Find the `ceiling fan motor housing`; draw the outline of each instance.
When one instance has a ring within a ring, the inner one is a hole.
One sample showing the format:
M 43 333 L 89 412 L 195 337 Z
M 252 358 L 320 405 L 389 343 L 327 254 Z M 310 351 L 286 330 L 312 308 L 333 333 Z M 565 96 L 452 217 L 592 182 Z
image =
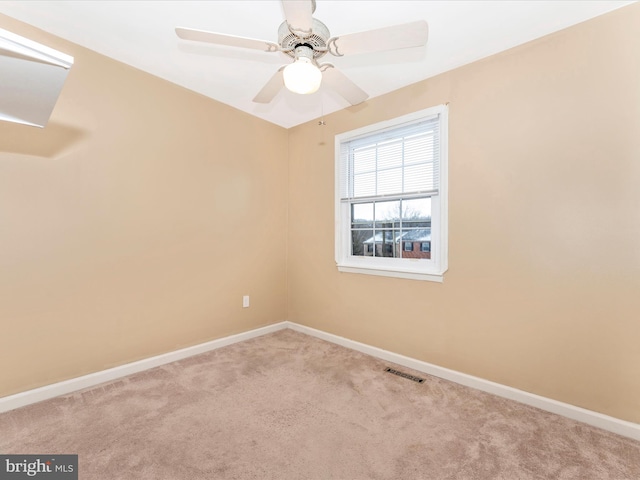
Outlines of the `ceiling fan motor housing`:
M 281 24 L 278 30 L 278 42 L 283 52 L 296 59 L 295 51 L 296 47 L 303 46 L 307 46 L 313 50 L 313 55 L 314 59 L 320 58 L 327 53 L 327 42 L 330 37 L 329 31 L 325 24 L 314 18 L 312 20 L 312 33 L 307 37 L 301 37 L 291 32 L 286 21 Z

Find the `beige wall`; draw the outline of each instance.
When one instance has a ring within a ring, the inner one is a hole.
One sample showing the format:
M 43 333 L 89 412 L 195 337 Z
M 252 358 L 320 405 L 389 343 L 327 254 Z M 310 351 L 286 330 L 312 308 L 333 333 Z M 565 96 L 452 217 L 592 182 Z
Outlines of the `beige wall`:
M 290 320 L 352 339 L 627 420 L 640 422 L 640 43 L 638 39 L 640 5 L 636 4 L 542 39 L 328 116 L 324 128 L 313 122 L 289 130 L 290 165 L 288 294 Z M 334 260 L 334 135 L 424 108 L 450 102 L 450 195 L 449 269 L 443 284 L 337 272 Z
M 286 319 L 286 238 L 287 134 L 286 130 L 1 16 L 0 26 L 75 56 L 75 62 L 48 126 L 44 130 L 0 122 L 0 396 L 17 392 Z M 242 310 L 242 294 L 251 295 L 251 308 Z

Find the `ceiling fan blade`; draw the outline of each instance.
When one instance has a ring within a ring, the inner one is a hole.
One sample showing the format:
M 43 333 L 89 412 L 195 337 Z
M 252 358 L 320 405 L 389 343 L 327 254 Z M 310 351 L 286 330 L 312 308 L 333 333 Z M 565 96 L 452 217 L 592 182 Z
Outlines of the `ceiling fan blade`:
M 285 67 L 284 65 L 275 73 L 255 97 L 252 102 L 261 103 L 270 103 L 273 99 L 278 93 L 284 85 L 283 76 L 283 71 Z
M 182 39 L 196 41 L 211 43 L 221 45 L 238 47 L 261 50 L 268 52 L 274 52 L 279 50 L 279 46 L 272 42 L 243 37 L 216 33 L 212 32 L 180 27 L 175 28 L 176 34 Z
M 383 51 L 422 46 L 426 44 L 428 37 L 428 25 L 426 21 L 422 20 L 404 24 L 340 36 L 329 39 L 327 46 L 331 54 L 337 56 Z
M 283 9 L 286 21 L 291 32 L 298 36 L 305 38 L 312 34 L 312 15 L 315 9 L 315 1 L 311 0 L 282 0 Z
M 323 82 L 328 86 L 334 90 L 344 98 L 352 105 L 356 105 L 366 100 L 369 95 L 354 83 L 340 71 L 331 64 L 326 64 L 319 66 L 323 72 Z

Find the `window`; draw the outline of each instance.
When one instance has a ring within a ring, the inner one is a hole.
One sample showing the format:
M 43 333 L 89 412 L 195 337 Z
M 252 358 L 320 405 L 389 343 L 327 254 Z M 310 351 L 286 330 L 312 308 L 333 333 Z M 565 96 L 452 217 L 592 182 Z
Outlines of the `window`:
M 447 106 L 439 106 L 409 115 L 363 128 L 336 136 L 336 261 L 339 271 L 437 281 L 441 281 L 447 265 Z M 414 243 L 418 243 L 421 249 L 414 251 Z

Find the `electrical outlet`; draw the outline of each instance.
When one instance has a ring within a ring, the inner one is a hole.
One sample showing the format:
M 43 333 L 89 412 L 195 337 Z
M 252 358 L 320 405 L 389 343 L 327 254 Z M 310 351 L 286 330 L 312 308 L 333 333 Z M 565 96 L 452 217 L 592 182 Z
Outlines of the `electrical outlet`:
M 250 302 L 249 295 L 244 295 L 243 298 L 243 308 L 247 308 L 250 306 Z

